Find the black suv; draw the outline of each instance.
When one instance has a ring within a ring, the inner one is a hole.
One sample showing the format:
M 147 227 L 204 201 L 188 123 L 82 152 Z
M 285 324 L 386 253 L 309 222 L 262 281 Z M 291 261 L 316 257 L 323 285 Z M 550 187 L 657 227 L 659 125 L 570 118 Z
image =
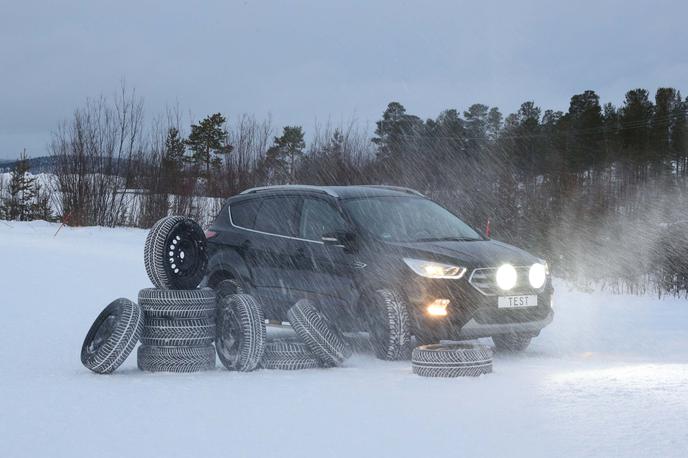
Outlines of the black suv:
M 546 262 L 520 249 L 488 238 L 433 201 L 410 189 L 386 186 L 364 186 L 328 187 L 291 185 L 249 189 L 229 199 L 208 231 L 209 267 L 205 283 L 212 288 L 227 279 L 238 289 L 255 295 L 263 305 L 267 320 L 287 321 L 286 311 L 299 299 L 308 298 L 315 302 L 329 319 L 344 331 L 369 331 L 378 358 L 396 359 L 406 351 L 413 334 L 418 343 L 492 336 L 498 350 L 521 351 L 553 318 L 551 303 L 553 290 Z

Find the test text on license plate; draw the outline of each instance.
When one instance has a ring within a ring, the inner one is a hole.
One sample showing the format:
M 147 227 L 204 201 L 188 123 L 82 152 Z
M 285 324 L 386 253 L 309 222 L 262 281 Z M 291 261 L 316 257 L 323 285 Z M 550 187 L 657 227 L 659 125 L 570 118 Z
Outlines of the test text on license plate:
M 533 307 L 537 306 L 537 295 L 522 295 L 520 296 L 502 296 L 498 297 L 498 308 L 512 308 L 529 307 Z

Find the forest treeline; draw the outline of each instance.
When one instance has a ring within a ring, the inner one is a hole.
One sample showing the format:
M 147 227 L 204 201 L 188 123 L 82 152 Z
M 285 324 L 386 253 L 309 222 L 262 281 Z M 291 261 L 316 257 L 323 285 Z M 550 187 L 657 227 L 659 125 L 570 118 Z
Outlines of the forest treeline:
M 386 184 L 413 187 L 438 201 L 478 228 L 484 228 L 488 220 L 494 237 L 539 253 L 566 275 L 645 288 L 648 283 L 636 280 L 653 269 L 657 240 L 665 224 L 688 218 L 686 201 L 688 165 L 688 101 L 674 88 L 659 88 L 654 95 L 643 89 L 629 90 L 620 104 L 603 103 L 592 89 L 572 96 L 567 112 L 540 108 L 532 101 L 525 101 L 516 112 L 505 116 L 498 108 L 476 103 L 462 110 L 450 108 L 427 120 L 411 113 L 399 102 L 389 103 L 372 131 L 354 122 L 344 125 L 317 125 L 307 136 L 303 126 L 274 126 L 272 120 L 246 115 L 231 119 L 218 112 L 185 126 L 177 109 L 146 123 L 142 100 L 124 87 L 114 98 L 90 100 L 56 129 L 49 149 L 55 163 L 55 179 L 52 196 L 57 218 L 68 217 L 71 225 L 130 225 L 146 227 L 170 212 L 198 216 L 206 197 L 225 198 L 253 186 L 292 183 L 331 185 Z M 13 198 L 4 186 L 4 218 L 17 215 L 6 210 Z

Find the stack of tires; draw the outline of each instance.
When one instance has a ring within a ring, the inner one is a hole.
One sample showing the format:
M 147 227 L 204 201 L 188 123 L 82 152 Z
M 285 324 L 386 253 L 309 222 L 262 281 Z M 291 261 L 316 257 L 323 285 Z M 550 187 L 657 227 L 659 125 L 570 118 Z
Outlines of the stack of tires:
M 143 325 L 137 357 L 138 366 L 141 370 L 153 372 L 195 372 L 215 368 L 216 306 L 216 296 L 214 291 L 208 288 L 197 289 L 207 270 L 207 250 L 206 239 L 201 227 L 192 219 L 179 216 L 170 216 L 159 220 L 150 231 L 145 243 L 144 253 L 145 269 L 155 288 L 142 289 L 139 294 L 139 304 L 143 312 Z

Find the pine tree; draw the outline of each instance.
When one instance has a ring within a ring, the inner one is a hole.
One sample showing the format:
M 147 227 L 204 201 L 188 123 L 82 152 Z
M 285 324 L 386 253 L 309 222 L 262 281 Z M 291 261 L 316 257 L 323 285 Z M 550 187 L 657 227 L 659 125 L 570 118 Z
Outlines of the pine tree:
M 227 132 L 225 128 L 226 119 L 219 113 L 215 113 L 205 118 L 198 124 L 191 125 L 191 132 L 185 143 L 190 149 L 192 153 L 191 162 L 198 167 L 204 166 L 206 177 L 210 177 L 210 171 L 211 165 L 216 166 L 221 163 L 221 157 L 232 152 L 233 147 L 227 144 Z
M 173 193 L 177 192 L 181 186 L 180 180 L 184 165 L 184 159 L 186 151 L 186 147 L 184 141 L 180 136 L 177 128 L 171 126 L 168 130 L 165 143 L 162 161 L 161 180 L 161 190 L 166 193 Z
M 305 142 L 302 127 L 298 126 L 284 126 L 282 136 L 274 138 L 273 144 L 267 152 L 264 166 L 267 168 L 272 180 L 282 183 L 294 183 L 297 163 L 304 155 Z
M 44 191 L 42 186 L 37 182 L 35 182 L 34 187 L 35 196 L 34 201 L 31 205 L 31 219 L 36 220 L 53 221 L 53 214 L 50 202 L 50 195 Z
M 20 157 L 11 173 L 8 193 L 9 195 L 4 204 L 7 219 L 13 220 L 26 221 L 31 220 L 33 215 L 32 210 L 36 191 L 35 186 L 35 178 L 29 175 L 30 166 L 25 150 Z

